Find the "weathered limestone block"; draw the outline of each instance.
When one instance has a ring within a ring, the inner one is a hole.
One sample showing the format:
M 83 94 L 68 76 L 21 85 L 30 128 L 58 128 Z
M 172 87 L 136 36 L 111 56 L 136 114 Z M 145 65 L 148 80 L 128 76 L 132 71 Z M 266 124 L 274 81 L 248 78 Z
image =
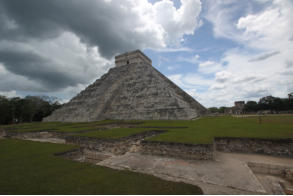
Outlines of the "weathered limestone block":
M 112 153 L 118 155 L 123 154 L 127 152 L 131 146 L 131 143 L 129 143 L 125 141 L 110 139 L 102 139 L 86 137 L 72 136 L 67 136 L 69 137 L 65 137 L 65 139 L 66 143 L 71 144 L 79 145 L 80 147 L 99 152 L 105 152 Z
M 280 156 L 293 157 L 293 139 L 269 139 L 249 138 L 216 138 L 215 141 L 216 145 L 216 149 L 219 151 L 228 152 L 234 152 L 253 153 L 271 155 L 276 156 Z
M 6 133 L 6 137 L 14 138 L 19 139 L 33 139 L 31 138 L 39 139 L 56 138 L 63 138 L 64 136 L 64 134 L 63 133 L 53 132 L 44 131 L 28 132 L 17 132 L 9 131 Z
M 201 160 L 212 160 L 213 158 L 213 151 L 214 149 L 213 144 L 188 144 L 178 143 L 166 142 L 146 141 L 142 141 L 141 144 L 140 153 L 145 154 L 156 155 L 173 157 L 186 159 Z
M 99 152 L 107 152 L 119 155 L 127 152 L 130 151 L 131 147 L 144 138 L 150 137 L 158 134 L 163 132 L 165 131 L 159 130 L 154 130 L 152 131 L 148 131 L 141 133 L 136 134 L 118 139 L 107 139 L 95 138 L 76 136 L 69 136 L 65 137 L 65 139 L 66 143 L 71 144 L 79 145 L 83 148 L 87 148 L 87 149 Z

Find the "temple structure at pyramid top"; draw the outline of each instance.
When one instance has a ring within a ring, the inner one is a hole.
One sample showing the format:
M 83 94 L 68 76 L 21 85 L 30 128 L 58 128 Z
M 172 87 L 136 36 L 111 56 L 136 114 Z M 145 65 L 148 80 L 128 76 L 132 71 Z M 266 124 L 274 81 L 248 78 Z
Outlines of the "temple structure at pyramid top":
M 127 52 L 123 54 L 116 56 L 115 57 L 115 63 L 116 67 L 117 67 L 129 64 L 136 63 L 145 63 L 151 65 L 152 65 L 152 60 L 150 59 L 143 53 L 139 50 L 134 50 L 136 51 L 128 52 Z
M 185 120 L 198 118 L 206 113 L 207 109 L 176 85 L 152 66 L 152 61 L 144 54 L 139 50 L 125 53 L 115 57 L 115 67 L 111 68 L 107 73 L 90 85 L 67 103 L 60 108 L 54 111 L 51 115 L 44 119 L 44 121 L 57 121 L 76 122 L 95 121 L 109 119 L 129 120 L 134 119 L 142 120 L 175 119 L 183 119 Z

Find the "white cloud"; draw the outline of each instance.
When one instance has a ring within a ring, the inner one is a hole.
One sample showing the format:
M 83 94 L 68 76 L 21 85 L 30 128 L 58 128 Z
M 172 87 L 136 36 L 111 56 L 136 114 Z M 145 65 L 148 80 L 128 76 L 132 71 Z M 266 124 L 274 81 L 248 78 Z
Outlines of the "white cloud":
M 153 12 L 151 15 L 155 18 L 153 18 L 156 23 L 159 24 L 166 33 L 165 36 L 165 42 L 172 45 L 178 45 L 182 39 L 184 35 L 192 35 L 195 29 L 200 26 L 200 22 L 198 18 L 201 10 L 201 4 L 200 0 L 181 0 L 181 5 L 179 9 L 176 9 L 172 1 L 169 0 L 157 1 L 153 6 Z
M 215 75 L 215 81 L 221 83 L 227 82 L 230 78 L 231 80 L 232 74 L 230 72 L 224 71 L 219 71 L 221 72 L 217 72 Z
M 293 91 L 293 66 L 291 66 L 293 61 L 293 43 L 291 40 L 292 36 L 293 16 L 293 2 L 288 0 L 274 1 L 269 5 L 266 3 L 264 7 L 255 12 L 248 7 L 243 7 L 239 1 L 209 1 L 209 7 L 205 17 L 213 24 L 215 37 L 223 37 L 237 42 L 243 46 L 227 50 L 219 61 L 206 61 L 199 64 L 199 72 L 204 73 L 215 73 L 214 78 L 205 78 L 209 88 L 204 91 L 197 91 L 197 98 L 207 107 L 213 106 L 232 105 L 234 101 L 241 100 L 258 100 L 260 97 L 270 95 L 282 97 L 286 97 L 288 93 Z M 188 75 L 182 75 L 180 81 L 188 92 L 192 92 L 191 89 L 186 88 L 186 84 L 189 79 Z M 263 3 L 259 1 L 258 7 Z M 224 61 L 226 66 L 221 66 Z
M 223 66 L 219 63 L 217 63 L 213 61 L 205 61 L 200 63 L 199 64 L 198 71 L 205 74 L 210 74 L 215 73 L 223 69 Z
M 199 60 L 200 56 L 197 54 L 189 58 L 180 56 L 178 57 L 177 57 L 176 61 L 178 62 L 182 62 L 193 63 L 193 64 L 201 62 Z

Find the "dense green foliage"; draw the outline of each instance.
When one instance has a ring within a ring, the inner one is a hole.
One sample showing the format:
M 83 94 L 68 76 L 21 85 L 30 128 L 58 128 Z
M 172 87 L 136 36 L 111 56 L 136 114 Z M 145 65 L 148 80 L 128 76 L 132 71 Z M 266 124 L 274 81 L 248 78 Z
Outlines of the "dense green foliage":
M 49 101 L 47 101 L 40 97 L 30 96 L 28 96 L 24 98 L 17 98 L 19 97 L 9 99 L 3 96 L 0 96 L 0 124 L 5 124 L 20 123 L 25 122 L 40 121 L 45 117 L 49 115 L 56 109 L 60 107 L 60 104 L 57 102 L 52 103 Z
M 245 104 L 244 109 L 245 112 L 255 112 L 263 110 L 269 110 L 279 112 L 277 111 L 282 111 L 293 110 L 293 99 L 285 98 L 280 98 L 271 96 L 267 96 L 260 99 L 258 103 L 254 101 L 249 101 Z
M 41 195 L 46 194 L 167 194 L 201 194 L 202 192 L 198 187 L 182 183 L 171 182 L 162 180 L 153 176 L 127 171 L 121 171 L 99 166 L 92 165 L 85 163 L 81 163 L 54 156 L 54 153 L 66 151 L 74 148 L 73 146 L 26 141 L 1 139 L 0 144 L 0 194 L 37 194 Z
M 268 110 L 275 112 L 286 111 L 292 111 L 293 109 L 293 99 L 292 97 L 288 98 L 282 98 L 270 96 L 266 96 L 268 97 L 262 97 L 258 102 L 254 101 L 247 101 L 244 106 L 244 113 L 255 113 L 259 111 Z M 218 107 L 220 108 L 214 107 L 213 107 L 208 108 L 208 109 L 210 113 L 225 113 L 228 108 L 229 107 Z

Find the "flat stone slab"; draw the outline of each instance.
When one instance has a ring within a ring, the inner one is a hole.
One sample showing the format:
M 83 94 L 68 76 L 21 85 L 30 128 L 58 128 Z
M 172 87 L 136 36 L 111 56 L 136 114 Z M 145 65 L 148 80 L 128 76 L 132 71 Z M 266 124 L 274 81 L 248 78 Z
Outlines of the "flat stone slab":
M 146 173 L 164 178 L 165 179 L 177 181 L 181 181 L 200 186 L 204 190 L 205 194 L 264 194 L 265 192 L 264 188 L 247 165 L 245 161 L 233 158 L 229 158 L 228 153 L 222 153 L 218 154 L 217 161 L 207 161 L 185 160 L 155 156 L 147 155 L 143 155 L 135 153 L 128 153 L 121 156 L 115 156 L 100 162 L 99 165 L 120 169 L 126 169 Z M 218 186 L 215 188 L 209 188 L 213 185 Z
M 28 138 L 24 140 L 34 141 L 41 142 L 58 143 L 61 144 L 65 144 L 65 140 L 64 139 L 56 138 L 43 138 L 45 139 L 41 138 Z

